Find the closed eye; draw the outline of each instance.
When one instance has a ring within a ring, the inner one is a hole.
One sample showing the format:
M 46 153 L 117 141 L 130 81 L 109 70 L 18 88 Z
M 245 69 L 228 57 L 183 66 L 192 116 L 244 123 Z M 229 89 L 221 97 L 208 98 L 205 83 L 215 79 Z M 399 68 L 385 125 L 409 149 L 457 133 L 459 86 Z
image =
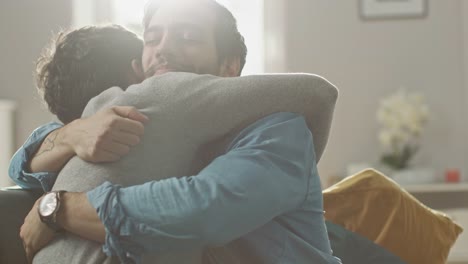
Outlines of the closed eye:
M 144 34 L 144 41 L 145 45 L 155 45 L 159 44 L 162 38 L 162 31 L 154 28 L 153 29 L 147 30 Z
M 192 31 L 194 30 L 190 30 L 188 31 L 184 31 L 182 34 L 182 38 L 187 41 L 201 42 L 203 38 L 202 37 L 200 33 L 198 32 Z

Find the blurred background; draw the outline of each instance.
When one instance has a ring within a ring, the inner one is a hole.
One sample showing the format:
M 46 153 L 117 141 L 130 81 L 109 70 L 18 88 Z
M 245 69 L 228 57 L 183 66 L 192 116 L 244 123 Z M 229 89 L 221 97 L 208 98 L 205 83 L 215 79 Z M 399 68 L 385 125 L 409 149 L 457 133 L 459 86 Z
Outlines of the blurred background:
M 445 1 L 431 0 L 382 1 L 371 0 L 219 0 L 234 13 L 238 20 L 240 30 L 245 37 L 249 51 L 244 75 L 275 72 L 306 72 L 322 75 L 338 87 L 340 92 L 328 145 L 318 168 L 326 186 L 366 166 L 381 167 L 380 161 L 388 146 L 381 136 L 381 126 L 376 115 L 386 98 L 402 90 L 419 94 L 420 100 L 429 109 L 427 120 L 415 140 L 418 148 L 407 167 L 428 169 L 431 175 L 429 181 L 468 181 L 468 2 L 460 0 Z M 76 27 L 94 23 L 116 22 L 140 32 L 144 1 L 130 0 L 44 0 L 40 1 L 18 0 L 0 1 L 0 50 L 2 57 L 0 64 L 0 185 L 7 185 L 7 168 L 10 157 L 36 127 L 54 119 L 42 103 L 33 84 L 34 62 L 53 34 L 62 28 Z

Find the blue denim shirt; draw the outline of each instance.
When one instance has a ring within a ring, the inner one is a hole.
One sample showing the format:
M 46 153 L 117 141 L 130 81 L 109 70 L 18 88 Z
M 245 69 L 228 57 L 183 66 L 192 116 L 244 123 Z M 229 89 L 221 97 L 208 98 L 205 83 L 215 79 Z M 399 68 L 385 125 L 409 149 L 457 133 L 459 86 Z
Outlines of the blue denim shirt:
M 29 172 L 29 162 L 31 157 L 38 149 L 47 135 L 56 129 L 62 127 L 62 124 L 54 122 L 50 122 L 34 130 L 24 144 L 19 148 L 10 161 L 9 172 L 9 176 L 16 184 L 25 189 L 42 189 L 45 191 L 50 191 L 57 177 L 57 173 L 46 172 L 32 173 Z
M 244 129 L 233 141 L 225 154 L 217 158 L 197 175 L 149 182 L 145 184 L 125 188 L 107 182 L 87 193 L 88 199 L 95 208 L 106 229 L 106 237 L 103 249 L 106 254 L 119 256 L 123 263 L 129 257 L 138 263 L 141 254 L 163 252 L 185 248 L 225 245 L 235 251 L 256 257 L 255 263 L 341 263 L 339 259 L 333 257 L 324 221 L 321 186 L 316 166 L 312 137 L 303 117 L 290 113 L 278 113 L 265 118 Z
M 320 181 L 316 167 L 312 136 L 301 116 L 289 113 L 278 113 L 265 118 L 244 129 L 233 141 L 225 154 L 217 158 L 197 175 L 154 181 L 141 185 L 124 188 L 107 182 L 87 193 L 89 201 L 95 208 L 106 229 L 106 237 L 103 249 L 107 255 L 117 255 L 124 264 L 130 259 L 138 263 L 142 254 L 164 252 L 188 248 L 213 247 L 224 245 L 235 255 L 249 256 L 249 260 L 255 259 L 255 263 L 341 263 L 339 259 L 333 257 L 323 217 L 323 204 Z M 32 150 L 32 136 L 16 154 L 12 161 L 20 157 L 25 159 L 10 166 L 23 175 L 31 175 L 39 182 L 44 178 L 49 177 L 46 182 L 55 181 L 55 175 L 44 173 L 39 177 L 24 172 L 25 160 L 29 157 L 25 150 Z M 35 131 L 36 139 L 40 141 L 58 125 L 50 125 Z M 46 185 L 25 183 L 18 175 L 16 182 L 22 186 L 33 188 Z

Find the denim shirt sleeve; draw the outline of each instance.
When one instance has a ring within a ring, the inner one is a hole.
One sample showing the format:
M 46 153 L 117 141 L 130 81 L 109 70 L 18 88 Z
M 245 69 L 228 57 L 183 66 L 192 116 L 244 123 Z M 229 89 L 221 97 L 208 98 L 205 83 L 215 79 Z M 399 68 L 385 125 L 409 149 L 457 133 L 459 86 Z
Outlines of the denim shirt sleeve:
M 50 191 L 57 177 L 57 173 L 47 172 L 43 172 L 33 173 L 29 172 L 28 165 L 32 155 L 36 152 L 47 135 L 54 130 L 63 126 L 62 124 L 55 122 L 50 122 L 35 129 L 23 145 L 19 148 L 10 161 L 9 170 L 9 176 L 16 184 L 25 189 L 42 189 L 45 191 Z
M 192 248 L 221 245 L 248 233 L 268 222 L 275 217 L 301 205 L 306 199 L 311 166 L 315 166 L 315 158 L 311 133 L 302 117 L 292 113 L 278 113 L 262 119 L 243 130 L 232 143 L 225 154 L 217 158 L 197 175 L 149 182 L 142 185 L 123 188 L 107 182 L 87 193 L 88 199 L 96 210 L 106 229 L 106 237 L 103 249 L 107 255 L 117 255 L 124 263 L 127 256 L 138 262 L 140 255 L 146 252 L 156 253 L 173 249 Z

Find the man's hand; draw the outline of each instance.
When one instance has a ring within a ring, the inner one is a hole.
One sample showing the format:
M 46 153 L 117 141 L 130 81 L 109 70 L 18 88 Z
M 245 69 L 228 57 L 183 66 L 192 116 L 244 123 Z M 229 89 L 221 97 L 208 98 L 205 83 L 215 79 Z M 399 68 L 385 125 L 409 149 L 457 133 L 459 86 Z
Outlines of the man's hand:
M 84 160 L 95 163 L 116 161 L 129 152 L 131 147 L 139 143 L 140 139 L 144 131 L 144 123 L 148 121 L 147 117 L 139 112 L 134 107 L 122 106 L 117 106 L 103 110 L 87 118 L 78 119 L 50 133 L 44 140 L 39 148 L 30 161 L 29 166 L 30 172 L 59 172 L 72 156 L 77 155 Z
M 39 217 L 38 210 L 38 200 L 28 214 L 20 230 L 20 236 L 23 242 L 23 245 L 25 250 L 28 263 L 32 263 L 32 261 L 36 253 L 48 244 L 55 236 L 55 232 L 41 221 Z
M 110 162 L 118 160 L 129 152 L 130 148 L 138 144 L 144 132 L 144 125 L 149 119 L 134 107 L 122 106 L 115 106 L 109 109 L 103 110 L 87 118 L 79 119 L 74 121 L 65 127 L 64 136 L 64 142 L 67 142 L 77 155 L 84 160 L 95 163 L 102 162 Z

